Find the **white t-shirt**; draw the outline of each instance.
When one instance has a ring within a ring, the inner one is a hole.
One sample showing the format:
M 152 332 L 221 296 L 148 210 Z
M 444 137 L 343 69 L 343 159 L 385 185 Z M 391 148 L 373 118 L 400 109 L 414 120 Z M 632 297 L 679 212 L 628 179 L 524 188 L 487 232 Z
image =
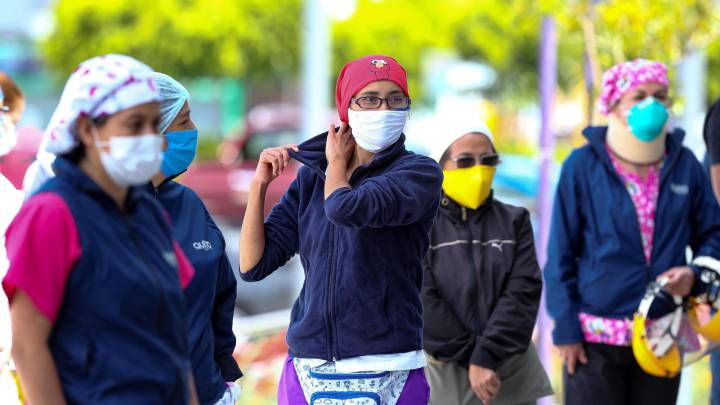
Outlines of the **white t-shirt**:
M 426 367 L 426 358 L 422 350 L 403 353 L 376 355 L 367 355 L 335 361 L 336 371 L 339 373 L 351 373 L 367 371 L 393 371 L 412 370 Z M 327 362 L 328 360 L 308 358 L 300 358 L 301 363 L 309 365 L 312 369 Z

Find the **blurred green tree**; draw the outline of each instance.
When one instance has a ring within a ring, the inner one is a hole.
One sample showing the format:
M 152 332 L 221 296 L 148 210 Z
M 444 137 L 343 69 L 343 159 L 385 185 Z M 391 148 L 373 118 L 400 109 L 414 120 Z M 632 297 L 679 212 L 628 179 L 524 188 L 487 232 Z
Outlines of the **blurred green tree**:
M 677 79 L 677 66 L 683 57 L 699 50 L 705 49 L 709 58 L 709 73 L 708 77 L 709 97 L 720 87 L 720 81 L 712 76 L 712 66 L 720 63 L 720 53 L 711 52 L 709 47 L 720 35 L 720 16 L 719 3 L 715 0 L 694 0 L 679 2 L 668 0 L 573 0 L 570 4 L 569 13 L 564 16 L 564 24 L 567 32 L 576 33 L 583 32 L 583 46 L 592 69 L 592 84 L 595 91 L 588 94 L 593 102 L 601 80 L 601 72 L 614 64 L 639 57 L 661 61 L 668 65 L 670 79 Z
M 461 57 L 486 62 L 498 71 L 498 80 L 491 94 L 510 104 L 526 102 L 537 97 L 537 68 L 541 21 L 545 15 L 555 16 L 557 23 L 558 47 L 558 77 L 561 88 L 568 90 L 584 79 L 584 53 L 588 53 L 594 69 L 593 84 L 598 86 L 601 72 L 613 64 L 637 57 L 658 59 L 672 65 L 693 50 L 704 48 L 720 35 L 720 17 L 717 0 L 689 0 L 681 2 L 670 0 L 482 0 L 453 0 L 441 2 L 425 0 L 359 0 L 355 15 L 347 21 L 336 23 L 334 29 L 335 66 L 338 70 L 344 61 L 371 52 L 386 52 L 396 56 L 407 66 L 411 79 L 418 80 L 422 54 L 432 48 L 453 48 Z M 710 64 L 720 63 L 720 53 L 711 53 Z M 720 81 L 715 85 L 720 89 Z
M 498 79 L 490 95 L 511 104 L 533 100 L 537 93 L 537 68 L 540 24 L 544 15 L 555 16 L 558 29 L 558 75 L 561 88 L 568 90 L 583 80 L 584 58 L 586 51 L 594 68 L 593 83 L 597 85 L 601 71 L 614 63 L 636 57 L 656 58 L 672 65 L 689 52 L 712 45 L 714 50 L 720 47 L 715 40 L 720 33 L 720 17 L 716 0 L 536 0 L 445 0 L 357 0 L 356 12 L 350 19 L 333 22 L 333 78 L 345 61 L 370 53 L 388 53 L 399 59 L 408 70 L 410 82 L 416 94 L 422 94 L 422 61 L 427 52 L 438 49 L 451 49 L 461 57 L 486 62 L 498 72 Z M 302 0 L 128 0 L 113 2 L 99 2 L 95 0 L 57 0 L 55 30 L 42 46 L 47 63 L 64 76 L 80 61 L 101 53 L 116 52 L 133 55 L 157 69 L 179 77 L 224 76 L 272 81 L 296 79 L 300 61 Z M 711 95 L 720 95 L 720 81 L 711 74 Z M 720 65 L 720 52 L 709 52 L 710 66 Z
M 146 62 L 154 68 L 178 77 L 214 76 L 245 77 L 267 80 L 282 78 L 297 71 L 299 58 L 298 50 L 301 0 L 266 1 L 262 0 L 131 0 L 115 1 L 75 0 L 57 0 L 55 7 L 55 30 L 41 45 L 47 64 L 65 77 L 80 62 L 93 56 L 112 52 L 128 54 Z
M 343 64 L 350 60 L 372 53 L 386 54 L 394 57 L 404 66 L 408 74 L 409 84 L 415 98 L 422 94 L 421 78 L 423 57 L 430 51 L 440 49 L 451 49 L 455 47 L 453 34 L 457 27 L 462 24 L 464 19 L 463 12 L 467 7 L 468 2 L 461 0 L 449 0 L 441 2 L 433 0 L 385 0 L 381 1 L 359 0 L 354 16 L 344 21 L 333 23 L 333 73 L 339 72 Z
M 680 2 L 672 0 L 615 0 L 611 1 L 597 2 L 596 11 L 597 15 L 596 22 L 598 47 L 603 51 L 599 53 L 600 61 L 604 66 L 634 57 L 640 56 L 664 61 L 669 64 L 676 63 L 684 56 L 696 50 L 707 47 L 710 42 L 720 34 L 720 16 L 717 0 L 693 0 Z

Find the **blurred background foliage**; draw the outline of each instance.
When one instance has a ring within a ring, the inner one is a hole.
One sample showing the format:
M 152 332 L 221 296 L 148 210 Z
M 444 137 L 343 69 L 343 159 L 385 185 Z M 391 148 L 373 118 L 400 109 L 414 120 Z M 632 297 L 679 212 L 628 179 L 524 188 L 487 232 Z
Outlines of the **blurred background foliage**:
M 426 51 L 440 49 L 450 50 L 463 58 L 483 61 L 498 71 L 498 78 L 488 96 L 510 103 L 523 103 L 535 98 L 537 93 L 537 68 L 540 22 L 544 15 L 556 16 L 559 37 L 558 70 L 560 88 L 567 91 L 584 80 L 584 56 L 586 51 L 595 69 L 593 79 L 597 85 L 599 72 L 613 64 L 634 57 L 656 58 L 671 65 L 693 50 L 707 48 L 710 66 L 709 97 L 720 95 L 720 78 L 712 74 L 720 64 L 719 42 L 720 18 L 715 0 L 692 0 L 680 2 L 669 0 L 537 0 L 451 0 L 440 2 L 432 0 L 358 0 L 351 18 L 333 22 L 332 72 L 337 72 L 345 61 L 370 53 L 386 53 L 395 57 L 408 68 L 411 84 L 417 95 L 423 94 L 421 65 Z M 300 61 L 302 1 L 298 0 L 269 1 L 259 0 L 128 0 L 120 2 L 99 2 L 92 0 L 58 0 L 55 6 L 55 28 L 42 45 L 45 61 L 63 78 L 81 61 L 98 54 L 113 52 L 130 54 L 146 62 L 156 69 L 181 78 L 204 76 L 240 78 L 256 84 L 280 82 L 297 77 Z

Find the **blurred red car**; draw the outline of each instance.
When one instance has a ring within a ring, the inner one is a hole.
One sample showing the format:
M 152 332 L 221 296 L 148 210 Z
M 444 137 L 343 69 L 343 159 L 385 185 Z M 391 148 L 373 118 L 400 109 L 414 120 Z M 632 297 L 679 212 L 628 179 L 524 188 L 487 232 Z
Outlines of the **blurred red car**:
M 26 170 L 35 159 L 37 151 L 39 147 L 43 133 L 43 131 L 37 128 L 29 126 L 22 126 L 17 128 L 18 141 L 14 148 L 7 155 L 0 157 L 0 172 L 18 189 L 23 189 L 23 180 Z
M 209 162 L 198 162 L 192 165 L 179 181 L 194 190 L 202 199 L 213 216 L 238 225 L 242 222 L 247 202 L 250 183 L 254 174 L 260 153 L 267 147 L 298 143 L 300 139 L 300 111 L 297 106 L 285 104 L 265 104 L 253 108 L 248 115 L 244 131 L 239 138 L 226 140 L 218 146 L 217 161 Z M 285 171 L 269 185 L 266 196 L 265 215 L 278 202 L 296 176 L 299 164 L 292 160 Z

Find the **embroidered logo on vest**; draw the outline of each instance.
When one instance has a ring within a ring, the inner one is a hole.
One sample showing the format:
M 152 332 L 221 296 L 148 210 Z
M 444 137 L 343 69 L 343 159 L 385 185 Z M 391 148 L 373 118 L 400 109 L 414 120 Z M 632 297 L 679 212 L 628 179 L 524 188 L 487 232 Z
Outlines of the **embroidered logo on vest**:
M 198 241 L 193 243 L 193 247 L 197 250 L 201 250 L 208 251 L 212 250 L 212 246 L 210 242 L 205 240 L 201 240 L 203 241 Z

